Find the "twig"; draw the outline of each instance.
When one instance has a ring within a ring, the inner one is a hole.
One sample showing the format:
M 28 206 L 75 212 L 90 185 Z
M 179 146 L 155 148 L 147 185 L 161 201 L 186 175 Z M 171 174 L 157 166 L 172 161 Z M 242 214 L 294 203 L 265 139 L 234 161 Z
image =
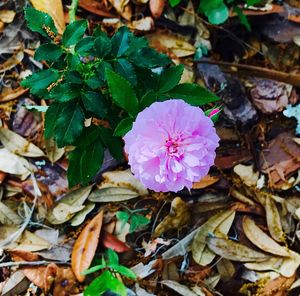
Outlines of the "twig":
M 254 76 L 278 81 L 290 84 L 295 86 L 300 87 L 300 74 L 287 73 L 279 71 L 261 67 L 250 65 L 241 64 L 224 62 L 204 60 L 202 61 L 198 61 L 195 63 L 213 64 L 225 67 L 224 71 L 230 73 L 239 75 Z
M 78 5 L 79 0 L 72 0 L 72 1 L 69 11 L 69 22 L 71 23 L 75 21 L 76 19 L 76 13 Z
M 8 267 L 24 265 L 30 266 L 47 265 L 52 263 L 59 264 L 69 264 L 68 262 L 52 261 L 48 261 L 42 260 L 44 261 L 34 261 L 30 262 L 26 261 L 12 262 L 13 261 L 9 262 L 0 263 L 0 268 L 4 267 Z

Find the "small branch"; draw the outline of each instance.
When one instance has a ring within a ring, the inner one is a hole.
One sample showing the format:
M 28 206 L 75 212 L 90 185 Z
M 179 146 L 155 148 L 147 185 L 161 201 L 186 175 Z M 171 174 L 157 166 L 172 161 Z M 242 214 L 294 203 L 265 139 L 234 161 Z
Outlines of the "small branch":
M 224 71 L 233 74 L 250 76 L 254 76 L 262 78 L 270 79 L 290 84 L 300 88 L 300 74 L 287 73 L 266 68 L 249 65 L 240 64 L 234 63 L 223 62 L 204 60 L 202 61 L 197 61 L 197 63 L 208 64 L 213 64 L 218 65 L 225 68 Z
M 76 13 L 78 5 L 79 0 L 72 0 L 72 1 L 69 11 L 69 22 L 71 23 L 75 21 L 76 19 Z
M 8 262 L 0 263 L 0 268 L 4 267 L 21 266 L 34 266 L 47 265 L 53 263 L 57 264 L 61 264 L 65 265 L 70 263 L 66 262 L 48 261 L 42 260 L 44 261 L 34 261 L 30 262 L 26 261 L 12 262 Z

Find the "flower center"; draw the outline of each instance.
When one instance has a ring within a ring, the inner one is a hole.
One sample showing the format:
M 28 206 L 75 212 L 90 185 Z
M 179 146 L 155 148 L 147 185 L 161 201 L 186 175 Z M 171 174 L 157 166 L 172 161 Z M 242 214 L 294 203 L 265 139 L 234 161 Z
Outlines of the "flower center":
M 178 136 L 174 138 L 170 138 L 166 140 L 165 146 L 167 149 L 168 154 L 171 156 L 180 156 L 180 144 L 181 140 Z

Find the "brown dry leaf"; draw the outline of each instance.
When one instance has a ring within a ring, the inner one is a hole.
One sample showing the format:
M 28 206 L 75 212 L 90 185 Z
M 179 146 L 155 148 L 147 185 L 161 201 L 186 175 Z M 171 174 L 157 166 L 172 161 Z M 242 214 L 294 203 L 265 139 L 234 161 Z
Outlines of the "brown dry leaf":
M 149 0 L 149 5 L 150 11 L 152 15 L 154 18 L 158 18 L 162 15 L 165 5 L 165 0 Z
M 224 281 L 228 281 L 233 278 L 233 277 L 235 273 L 236 272 L 235 267 L 231 261 L 224 258 L 222 258 L 217 264 L 217 269 L 220 275 L 222 280 Z
M 192 189 L 202 189 L 214 184 L 215 183 L 219 181 L 219 177 L 215 176 L 212 176 L 208 175 L 204 177 L 198 182 L 193 183 L 193 185 Z
M 71 257 L 71 263 L 73 271 L 75 275 L 79 282 L 83 282 L 85 278 L 81 273 L 89 267 L 92 261 L 95 254 L 96 249 L 98 245 L 100 233 L 102 225 L 103 215 L 103 211 L 102 211 L 96 215 L 84 228 L 81 232 L 74 245 Z
M 153 21 L 152 17 L 146 17 L 132 22 L 130 25 L 130 27 L 131 27 L 135 30 L 146 32 L 152 30 L 154 27 L 154 19 Z
M 10 296 L 19 295 L 27 290 L 30 284 L 30 281 L 29 281 L 21 270 L 19 270 L 10 275 L 9 279 L 3 283 L 3 286 L 2 291 L 1 289 L 1 285 L 2 283 L 0 283 L 0 292 L 2 296 Z
M 289 277 L 280 276 L 274 279 L 272 279 L 267 282 L 261 287 L 257 290 L 256 295 L 263 296 L 284 296 L 288 295 L 288 291 L 291 286 L 295 280 L 296 279 L 296 275 L 294 274 L 293 276 Z
M 11 89 L 11 90 L 6 92 L 2 91 L 2 93 L 0 95 L 0 102 L 7 102 L 16 99 L 27 92 L 29 90 L 20 86 L 19 86 L 19 87 L 15 89 Z
M 171 229 L 180 229 L 188 224 L 189 224 L 191 218 L 190 211 L 188 206 L 180 197 L 176 197 L 172 202 L 170 212 L 163 220 L 155 229 L 153 235 L 153 237 L 157 237 L 161 235 L 163 233 Z
M 276 242 L 258 227 L 254 221 L 249 217 L 245 216 L 243 220 L 243 229 L 246 236 L 254 245 L 266 252 L 274 254 L 274 255 L 288 257 L 291 255 L 288 249 L 287 248 L 280 245 Z
M 243 203 L 244 203 L 251 206 L 255 206 L 255 202 L 253 201 L 249 198 L 237 190 L 238 189 L 232 188 L 230 192 L 231 196 L 232 196 Z
M 45 143 L 46 153 L 48 158 L 51 162 L 52 164 L 59 160 L 64 154 L 65 151 L 64 148 L 58 148 L 56 143 L 52 138 L 50 139 L 45 139 Z
M 5 147 L 7 149 L 16 154 L 27 157 L 40 157 L 45 156 L 43 151 L 35 145 L 31 143 L 16 133 L 6 128 L 2 127 L 0 127 L 0 140 Z
M 21 49 L 20 51 L 16 52 L 13 56 L 6 60 L 1 64 L 0 65 L 0 73 L 2 73 L 9 70 L 13 68 L 17 65 L 21 63 L 24 57 L 24 53 Z
M 132 9 L 129 3 L 130 3 L 129 0 L 108 0 L 111 4 L 121 16 L 125 19 L 129 21 L 131 19 L 132 15 Z
M 50 0 L 52 1 L 44 0 L 30 0 L 35 9 L 42 11 L 49 14 L 53 19 L 59 34 L 63 33 L 65 29 L 65 22 L 63 8 L 62 1 L 60 0 Z
M 100 2 L 96 0 L 79 0 L 79 7 L 80 7 L 90 12 L 103 17 L 113 18 L 117 16 L 116 15 L 112 13 L 109 12 L 109 8 L 106 6 L 104 2 Z
M 174 34 L 162 32 L 155 32 L 155 34 L 151 34 L 147 36 L 148 39 L 151 46 L 155 48 L 159 51 L 163 52 L 173 57 L 177 57 L 177 58 L 189 56 L 194 54 L 195 52 L 195 47 L 183 39 L 183 37 L 178 36 Z
M 21 217 L 17 215 L 14 211 L 2 202 L 0 202 L 0 223 L 6 225 L 17 224 L 17 225 L 22 223 L 22 221 Z
M 261 171 L 264 173 L 268 173 L 269 179 L 269 187 L 280 187 L 281 184 L 285 182 L 289 175 L 296 172 L 300 169 L 300 162 L 296 160 L 300 158 L 300 146 L 293 140 L 294 136 L 289 133 L 280 133 L 276 138 L 272 140 L 266 148 L 261 153 L 260 159 Z
M 235 261 L 244 262 L 258 262 L 263 261 L 269 258 L 269 256 L 263 253 L 253 250 L 246 246 L 234 241 L 225 238 L 211 237 L 207 239 L 207 244 L 210 249 L 218 255 L 226 259 Z
M 283 276 L 289 277 L 293 275 L 297 270 L 300 264 L 300 256 L 299 254 L 295 252 L 290 250 L 290 257 L 273 257 L 268 259 L 268 260 L 260 262 L 256 262 L 246 263 L 245 266 L 246 268 L 257 271 L 275 271 L 282 275 Z
M 234 211 L 230 210 L 226 210 L 218 213 L 208 219 L 204 224 L 200 226 L 197 232 L 194 237 L 191 245 L 193 258 L 199 265 L 202 260 L 203 260 L 205 247 L 206 247 L 206 239 L 210 232 L 211 233 L 215 231 L 215 230 L 220 224 L 234 213 Z
M 13 10 L 0 10 L 0 21 L 4 23 L 11 23 L 13 20 L 16 14 Z
M 285 235 L 282 229 L 282 227 L 280 215 L 277 207 L 276 204 L 272 198 L 268 197 L 266 199 L 265 209 L 266 211 L 266 218 L 269 231 L 273 239 L 274 239 L 279 242 L 285 242 Z
M 76 278 L 71 268 L 69 267 L 63 268 L 65 267 L 61 267 L 57 270 L 57 274 L 55 278 L 53 292 L 53 296 L 67 296 L 75 294 L 79 292 L 77 287 L 77 283 Z
M 241 179 L 244 183 L 246 185 L 250 187 L 252 186 L 256 186 L 259 178 L 259 172 L 254 172 L 253 165 L 248 166 L 240 164 L 239 164 L 235 166 L 233 170 Z
M 162 284 L 167 286 L 169 288 L 175 291 L 179 294 L 185 296 L 197 296 L 199 295 L 188 288 L 188 287 L 179 283 L 175 281 L 169 280 L 164 280 L 160 282 L 162 283 Z M 205 295 L 204 293 L 203 295 Z
M 237 148 L 239 149 L 230 149 L 230 151 L 226 151 L 226 155 L 222 155 L 218 154 L 215 160 L 215 165 L 219 168 L 223 169 L 227 169 L 231 168 L 240 163 L 245 161 L 249 161 L 252 157 L 251 153 L 247 150 L 245 149 L 241 149 Z

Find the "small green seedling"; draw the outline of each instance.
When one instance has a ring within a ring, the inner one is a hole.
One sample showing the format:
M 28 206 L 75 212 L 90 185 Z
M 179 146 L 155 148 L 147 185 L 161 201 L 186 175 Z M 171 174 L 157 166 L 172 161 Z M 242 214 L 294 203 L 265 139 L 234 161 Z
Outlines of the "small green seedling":
M 117 273 L 130 279 L 136 279 L 136 276 L 134 272 L 128 268 L 124 266 L 119 264 L 119 259 L 117 253 L 112 250 L 113 249 L 108 249 L 105 254 L 105 258 L 102 256 L 100 264 L 92 267 L 83 272 L 84 275 L 87 275 L 96 272 L 100 270 L 104 270 L 102 274 L 92 281 L 90 285 L 86 288 L 84 292 L 84 296 L 98 296 L 108 291 L 113 292 L 121 296 L 127 296 L 127 288 L 116 276 Z

